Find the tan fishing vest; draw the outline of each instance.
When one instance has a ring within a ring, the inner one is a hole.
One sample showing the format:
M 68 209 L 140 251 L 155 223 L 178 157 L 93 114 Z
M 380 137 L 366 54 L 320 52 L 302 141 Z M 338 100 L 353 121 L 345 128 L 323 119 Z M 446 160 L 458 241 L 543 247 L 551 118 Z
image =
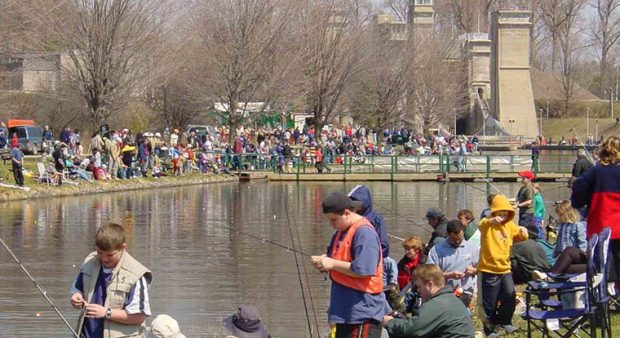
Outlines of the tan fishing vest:
M 127 294 L 143 275 L 149 285 L 152 279 L 152 275 L 150 271 L 135 259 L 126 251 L 124 251 L 121 259 L 112 273 L 111 280 L 107 287 L 105 304 L 102 306 L 112 309 L 122 309 L 127 295 Z M 96 257 L 96 252 L 92 252 L 85 260 L 81 270 L 83 274 L 84 297 L 89 303 L 93 295 L 101 266 L 100 262 Z M 145 326 L 143 322 L 141 325 L 127 325 L 104 319 L 104 338 L 139 337 L 145 337 Z M 84 310 L 79 317 L 78 332 L 80 336 L 84 323 Z

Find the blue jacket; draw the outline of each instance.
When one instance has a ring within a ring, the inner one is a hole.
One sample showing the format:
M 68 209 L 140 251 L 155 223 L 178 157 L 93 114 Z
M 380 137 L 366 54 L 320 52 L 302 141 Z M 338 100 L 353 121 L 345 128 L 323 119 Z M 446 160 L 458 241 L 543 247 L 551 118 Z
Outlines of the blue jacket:
M 572 190 L 571 201 L 573 207 L 578 209 L 587 205 L 588 206 L 587 221 L 587 237 L 590 238 L 593 234 L 598 233 L 606 227 L 611 227 L 611 239 L 620 239 L 620 208 L 617 207 L 620 205 L 620 165 L 608 165 L 598 164 L 588 170 L 574 182 Z
M 375 228 L 381 243 L 382 253 L 382 257 L 389 257 L 389 243 L 383 217 L 372 209 L 372 199 L 370 191 L 368 187 L 361 185 L 357 185 L 349 192 L 348 196 L 352 199 L 356 201 L 362 202 L 364 210 L 363 216 L 367 218 Z

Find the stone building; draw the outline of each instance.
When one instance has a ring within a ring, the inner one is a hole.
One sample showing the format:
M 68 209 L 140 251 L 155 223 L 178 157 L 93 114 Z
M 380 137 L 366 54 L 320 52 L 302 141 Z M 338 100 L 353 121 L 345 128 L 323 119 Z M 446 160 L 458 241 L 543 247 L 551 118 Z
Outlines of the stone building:
M 61 78 L 61 65 L 65 64 L 69 61 L 66 53 L 54 52 L 30 52 L 26 53 L 20 53 L 0 58 L 0 89 L 4 90 L 21 91 L 53 91 L 59 89 Z

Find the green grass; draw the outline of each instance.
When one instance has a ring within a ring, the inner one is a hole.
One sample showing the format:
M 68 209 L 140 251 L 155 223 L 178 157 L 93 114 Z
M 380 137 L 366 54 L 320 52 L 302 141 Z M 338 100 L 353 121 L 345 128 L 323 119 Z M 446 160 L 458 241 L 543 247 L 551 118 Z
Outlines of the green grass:
M 149 176 L 130 180 L 110 180 L 89 182 L 82 180 L 78 180 L 79 186 L 64 184 L 61 186 L 49 186 L 45 184 L 38 183 L 36 177 L 38 174 L 37 162 L 41 162 L 41 156 L 29 156 L 24 159 L 24 168 L 27 172 L 24 176 L 24 185 L 32 189 L 31 194 L 35 194 L 45 196 L 53 196 L 63 192 L 97 191 L 116 190 L 127 185 L 154 186 L 168 183 L 181 184 L 203 183 L 213 178 L 217 180 L 216 176 L 222 175 L 204 175 L 195 170 L 190 174 L 186 174 L 182 176 L 168 176 L 157 179 Z M 4 183 L 15 184 L 11 164 L 8 160 L 6 165 L 0 162 L 0 178 Z M 11 195 L 14 194 L 24 194 L 20 190 L 9 188 L 0 187 L 0 193 Z
M 527 333 L 527 323 L 520 315 L 524 309 L 524 304 L 518 304 L 517 309 L 513 318 L 513 325 L 519 327 L 520 330 L 512 334 L 506 334 L 501 337 L 525 337 Z M 620 335 L 620 313 L 612 313 L 612 332 L 614 336 Z M 482 323 L 477 314 L 477 311 L 474 311 L 474 326 L 476 331 L 482 331 Z M 525 285 L 516 285 L 517 294 L 521 296 L 521 299 L 525 300 L 525 296 L 523 292 L 525 288 Z M 532 330 L 532 337 L 542 337 L 542 333 Z M 580 334 L 580 336 L 585 336 L 585 334 Z
M 564 136 L 567 141 L 576 134 L 584 142 L 586 141 L 587 135 L 586 133 L 588 129 L 587 124 L 587 119 L 582 117 L 570 117 L 568 118 L 551 118 L 549 119 L 543 118 L 543 134 L 548 140 L 550 136 L 555 144 Z M 620 125 L 616 125 L 615 121 L 608 118 L 589 118 L 589 135 L 596 137 L 596 125 L 598 120 L 598 137 L 616 135 L 620 134 Z M 570 130 L 575 127 L 574 131 Z

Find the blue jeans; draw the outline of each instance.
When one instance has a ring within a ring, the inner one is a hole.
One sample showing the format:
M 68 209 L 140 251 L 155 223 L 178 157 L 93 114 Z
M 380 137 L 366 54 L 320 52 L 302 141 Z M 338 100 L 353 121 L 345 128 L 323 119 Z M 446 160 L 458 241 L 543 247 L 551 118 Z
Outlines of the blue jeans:
M 543 228 L 542 223 L 544 219 L 544 216 L 535 216 L 534 219 L 534 223 L 538 232 L 538 238 L 544 238 L 544 232 Z

